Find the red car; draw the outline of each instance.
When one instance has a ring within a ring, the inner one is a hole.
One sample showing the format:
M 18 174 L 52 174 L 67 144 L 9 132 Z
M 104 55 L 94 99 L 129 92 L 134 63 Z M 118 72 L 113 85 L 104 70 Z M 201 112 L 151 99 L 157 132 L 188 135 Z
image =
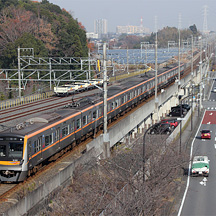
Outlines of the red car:
M 201 132 L 201 139 L 211 139 L 211 131 L 206 129 L 203 129 Z
M 178 125 L 178 121 L 175 119 L 164 119 L 160 121 L 162 122 L 160 123 L 166 123 L 170 124 L 170 127 L 173 128 L 177 127 Z

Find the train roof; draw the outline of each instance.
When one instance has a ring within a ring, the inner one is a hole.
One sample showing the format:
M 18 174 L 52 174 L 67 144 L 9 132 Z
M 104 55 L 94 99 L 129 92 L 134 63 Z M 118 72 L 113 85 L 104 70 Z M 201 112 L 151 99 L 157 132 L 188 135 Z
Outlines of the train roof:
M 103 92 L 99 90 L 99 93 L 97 93 L 91 96 L 87 96 L 75 102 L 75 106 L 68 106 L 68 108 L 63 108 L 56 110 L 56 111 L 38 115 L 38 116 L 29 119 L 24 122 L 19 124 L 12 128 L 6 130 L 1 133 L 7 134 L 5 133 L 12 133 L 20 135 L 30 134 L 47 126 L 61 120 L 74 114 L 78 113 L 87 108 L 101 101 L 103 101 Z M 151 71 L 147 73 L 142 75 L 138 75 L 134 77 L 130 77 L 129 79 L 122 80 L 115 83 L 111 86 L 108 86 L 108 98 L 110 97 L 134 86 L 149 79 L 150 77 L 154 76 L 155 71 Z M 169 69 L 170 69 L 177 66 L 177 62 L 176 64 L 169 65 Z M 163 71 L 168 69 L 167 67 L 158 71 Z
M 19 135 L 25 135 L 30 134 L 38 130 L 65 118 L 77 113 L 79 113 L 79 111 L 75 109 L 60 109 L 53 112 L 42 114 L 39 116 L 33 117 L 29 119 L 28 118 L 25 122 L 18 124 L 14 127 L 6 130 L 1 133 L 2 134 L 7 134 L 11 133 Z

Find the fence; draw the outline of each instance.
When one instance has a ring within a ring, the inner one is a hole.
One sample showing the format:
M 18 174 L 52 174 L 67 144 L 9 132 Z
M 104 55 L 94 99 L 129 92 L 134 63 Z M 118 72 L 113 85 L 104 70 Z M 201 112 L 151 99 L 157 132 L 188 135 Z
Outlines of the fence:
M 52 95 L 53 97 L 53 92 L 51 91 L 48 92 L 39 94 L 29 95 L 31 96 L 26 96 L 19 98 L 7 100 L 0 103 L 0 110 L 8 109 L 9 108 L 18 106 L 26 104 L 40 100 L 51 97 Z

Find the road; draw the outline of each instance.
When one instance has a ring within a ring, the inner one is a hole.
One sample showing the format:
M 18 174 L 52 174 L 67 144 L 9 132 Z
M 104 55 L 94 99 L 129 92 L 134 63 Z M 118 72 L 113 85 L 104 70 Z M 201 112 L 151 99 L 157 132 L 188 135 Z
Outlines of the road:
M 206 111 L 205 112 L 202 121 L 194 139 L 192 146 L 192 156 L 204 155 L 208 156 L 210 165 L 209 177 L 205 177 L 201 176 L 197 177 L 193 177 L 189 176 L 184 198 L 181 206 L 183 210 L 180 210 L 178 215 L 185 216 L 205 216 L 216 215 L 216 154 L 216 93 L 212 92 L 209 96 L 209 100 L 204 102 L 203 105 Z M 203 129 L 211 129 L 211 140 L 201 139 L 201 135 L 200 131 Z M 213 88 L 216 86 L 216 84 L 214 81 Z

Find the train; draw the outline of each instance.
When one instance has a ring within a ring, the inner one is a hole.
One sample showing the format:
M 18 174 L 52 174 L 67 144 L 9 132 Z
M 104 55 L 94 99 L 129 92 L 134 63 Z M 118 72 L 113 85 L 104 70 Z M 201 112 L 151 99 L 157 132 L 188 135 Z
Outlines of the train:
M 86 97 L 66 107 L 62 107 L 54 112 L 50 112 L 28 119 L 24 122 L 17 125 L 0 133 L 0 182 L 19 182 L 23 181 L 29 176 L 35 173 L 48 161 L 54 160 L 59 156 L 63 154 L 70 149 L 72 149 L 87 138 L 94 135 L 103 128 L 103 96 L 100 92 Z M 155 87 L 155 79 L 154 72 L 148 72 L 148 73 L 127 79 L 108 86 L 107 108 L 107 121 L 109 123 L 120 116 L 123 115 L 141 102 L 154 95 Z M 175 81 L 178 77 L 178 64 L 173 64 L 158 70 L 157 81 L 158 85 L 157 87 L 158 91 L 165 88 Z M 186 64 L 180 64 L 180 69 L 181 77 L 184 73 L 186 68 Z
M 58 86 L 54 87 L 54 94 L 57 96 L 67 96 L 78 93 L 79 92 L 87 91 L 87 90 L 95 88 L 98 86 L 102 87 L 103 85 L 103 80 L 101 79 L 93 79 L 89 80 L 75 81 L 71 83 Z

